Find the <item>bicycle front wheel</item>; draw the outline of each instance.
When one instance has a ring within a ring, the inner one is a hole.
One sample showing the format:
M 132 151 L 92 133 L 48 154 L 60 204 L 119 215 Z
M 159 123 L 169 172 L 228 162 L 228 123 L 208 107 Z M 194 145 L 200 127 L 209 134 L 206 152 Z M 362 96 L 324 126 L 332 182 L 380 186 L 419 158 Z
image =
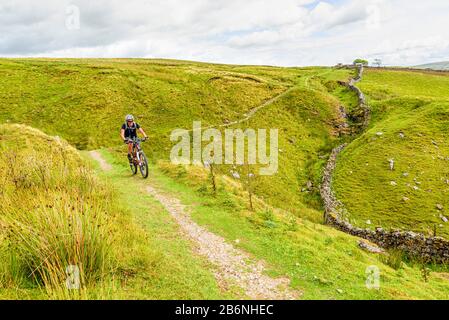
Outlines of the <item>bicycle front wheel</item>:
M 131 170 L 133 175 L 135 175 L 137 172 L 137 165 L 134 163 L 130 163 L 129 166 L 130 164 L 130 168 Z
M 140 167 L 140 171 L 143 178 L 145 179 L 147 178 L 149 173 L 148 170 L 148 162 L 145 153 L 142 151 L 140 155 L 140 161 L 141 159 Z

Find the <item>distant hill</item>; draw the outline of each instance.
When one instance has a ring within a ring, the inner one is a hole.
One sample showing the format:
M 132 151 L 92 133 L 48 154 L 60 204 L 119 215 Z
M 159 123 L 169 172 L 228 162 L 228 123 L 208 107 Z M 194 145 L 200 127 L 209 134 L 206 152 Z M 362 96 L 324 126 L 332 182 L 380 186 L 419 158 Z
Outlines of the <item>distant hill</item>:
M 415 68 L 422 69 L 442 70 L 449 70 L 449 61 L 445 61 L 447 62 L 442 62 L 432 63 L 415 66 Z

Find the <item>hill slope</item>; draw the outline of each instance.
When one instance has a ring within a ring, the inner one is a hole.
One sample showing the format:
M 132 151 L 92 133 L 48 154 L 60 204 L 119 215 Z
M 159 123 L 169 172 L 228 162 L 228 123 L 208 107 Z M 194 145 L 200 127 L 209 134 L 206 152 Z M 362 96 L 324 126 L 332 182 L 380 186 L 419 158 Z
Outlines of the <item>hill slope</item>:
M 271 177 L 260 177 L 255 183 L 255 193 L 265 197 L 273 204 L 293 211 L 315 221 L 321 221 L 321 203 L 318 193 L 321 169 L 327 154 L 337 139 L 335 126 L 342 119 L 339 110 L 341 102 L 329 93 L 325 84 L 348 79 L 351 75 L 351 71 L 320 68 L 289 68 L 230 66 L 166 60 L 93 60 L 9 59 L 0 61 L 0 121 L 23 123 L 40 129 L 51 135 L 59 135 L 80 149 L 95 149 L 101 146 L 117 146 L 122 144 L 118 134 L 124 115 L 132 113 L 149 134 L 151 140 L 145 147 L 153 160 L 161 159 L 168 160 L 173 143 L 169 139 L 170 133 L 177 128 L 191 129 L 194 121 L 202 121 L 203 127 L 224 125 L 243 118 L 272 98 L 289 91 L 254 114 L 250 121 L 230 127 L 278 128 L 280 154 L 279 173 Z M 221 171 L 229 173 L 230 168 L 224 166 Z
M 98 268 L 101 279 L 88 280 L 92 289 L 84 293 L 89 297 L 104 297 L 101 288 L 108 287 L 108 278 L 119 279 L 110 297 L 145 298 L 203 298 L 242 297 L 232 288 L 224 289 L 213 277 L 213 268 L 194 253 L 189 241 L 183 240 L 177 227 L 160 205 L 142 189 L 147 182 L 131 179 L 118 132 L 124 114 L 133 112 L 150 135 L 150 141 L 144 148 L 158 167 L 152 167 L 149 183 L 154 184 L 192 208 L 192 220 L 268 264 L 270 275 L 290 278 L 292 287 L 304 293 L 304 298 L 334 299 L 343 298 L 387 299 L 398 298 L 447 298 L 447 276 L 436 266 L 428 283 L 421 278 L 421 265 L 413 263 L 402 264 L 400 255 L 380 256 L 367 253 L 358 248 L 357 239 L 322 225 L 322 210 L 318 190 L 323 167 L 331 149 L 345 141 L 350 143 L 339 160 L 334 180 L 335 193 L 348 210 L 349 218 L 364 226 L 365 218 L 375 224 L 425 231 L 440 221 L 449 205 L 444 197 L 449 153 L 444 143 L 448 126 L 447 76 L 379 70 L 369 70 L 360 86 L 367 95 L 372 109 L 372 121 L 367 131 L 355 138 L 343 135 L 342 123 L 350 122 L 340 107 L 353 111 L 357 97 L 338 82 L 349 80 L 353 71 L 324 68 L 283 68 L 216 65 L 166 60 L 91 60 L 9 59 L 0 61 L 0 123 L 14 122 L 32 125 L 50 134 L 62 136 L 81 150 L 108 147 L 108 152 L 102 152 L 112 166 L 111 172 L 98 174 L 100 181 L 88 168 L 75 149 L 63 144 L 69 158 L 65 160 L 56 140 L 33 129 L 1 124 L 2 171 L 10 170 L 9 160 L 15 152 L 21 156 L 13 161 L 27 168 L 25 176 L 19 171 L 2 179 L 5 187 L 0 233 L 5 238 L 12 221 L 36 223 L 36 227 L 45 228 L 40 219 L 26 221 L 24 211 L 52 213 L 51 206 L 68 210 L 67 201 L 83 205 L 78 195 L 94 203 L 99 218 L 107 220 L 103 226 L 118 240 L 111 242 L 114 254 Z M 204 168 L 193 166 L 175 166 L 167 162 L 172 144 L 168 135 L 175 128 L 190 129 L 193 121 L 200 120 L 207 126 L 279 128 L 280 155 L 279 174 L 268 177 L 256 177 L 252 186 L 254 190 L 254 210 L 249 210 L 246 180 L 229 177 L 230 169 L 239 171 L 244 177 L 246 167 L 219 166 L 217 171 L 218 193 L 212 194 L 208 173 Z M 35 290 L 39 281 L 13 269 L 18 265 L 5 263 L 0 271 L 0 294 L 16 298 L 16 288 L 25 288 L 29 295 L 39 295 Z M 381 290 L 367 290 L 366 269 L 376 265 L 381 271 Z M 38 252 L 12 237 L 19 258 Z M 13 194 L 19 194 L 25 203 L 23 210 L 12 210 Z M 0 248 L 0 259 L 10 261 L 10 250 L 4 246 Z M 65 297 L 65 292 L 49 290 L 50 297 Z M 388 160 L 395 159 L 395 169 L 390 172 Z M 244 119 L 250 114 L 251 120 L 229 125 L 237 120 Z M 446 224 L 437 231 L 444 236 L 447 232 Z M 55 221 L 66 228 L 68 219 Z M 127 185 L 137 191 L 131 194 L 123 185 Z M 65 165 L 71 169 L 66 177 Z M 37 195 L 40 203 L 30 199 Z M 93 242 L 96 249 L 103 243 Z M 88 262 L 95 254 L 87 254 Z
M 439 62 L 426 64 L 415 66 L 414 68 L 420 69 L 424 69 L 441 70 L 449 70 L 449 62 L 445 61 L 447 62 Z
M 366 72 L 364 80 L 359 85 L 369 99 L 369 103 L 372 109 L 372 121 L 367 131 L 347 147 L 340 157 L 334 179 L 334 187 L 337 196 L 345 206 L 352 221 L 362 227 L 384 226 L 417 231 L 432 235 L 436 226 L 437 235 L 449 236 L 449 225 L 443 221 L 449 207 L 447 194 L 449 190 L 448 179 L 449 148 L 446 141 L 449 124 L 449 76 L 444 74 L 437 75 L 398 71 L 380 71 L 371 69 Z M 394 169 L 390 170 L 390 160 L 394 160 Z

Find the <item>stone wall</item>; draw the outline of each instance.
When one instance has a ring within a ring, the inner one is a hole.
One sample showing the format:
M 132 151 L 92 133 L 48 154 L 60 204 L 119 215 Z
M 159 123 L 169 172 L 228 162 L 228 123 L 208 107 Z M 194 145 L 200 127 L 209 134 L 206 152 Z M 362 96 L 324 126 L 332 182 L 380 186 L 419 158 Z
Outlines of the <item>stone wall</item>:
M 403 251 L 408 255 L 415 258 L 421 259 L 426 262 L 449 263 L 449 241 L 440 237 L 425 237 L 424 235 L 408 231 L 401 231 L 397 230 L 387 231 L 381 228 L 377 228 L 373 230 L 358 228 L 343 220 L 340 216 L 341 209 L 339 209 L 340 203 L 336 198 L 332 190 L 332 175 L 335 169 L 337 159 L 339 154 L 346 147 L 346 143 L 334 149 L 326 166 L 320 191 L 325 205 L 325 223 L 341 231 L 370 241 L 386 249 L 399 249 Z
M 445 263 L 449 263 L 449 241 L 440 237 L 426 237 L 423 235 L 408 231 L 407 232 L 397 230 L 387 231 L 381 228 L 377 228 L 373 230 L 359 228 L 352 225 L 341 217 L 342 205 L 336 198 L 332 190 L 332 176 L 336 166 L 338 156 L 348 144 L 343 144 L 333 150 L 326 166 L 324 170 L 322 183 L 320 189 L 321 196 L 323 200 L 325 209 L 325 223 L 343 232 L 365 239 L 374 243 L 385 249 L 400 249 L 409 256 L 420 259 L 426 262 Z M 354 84 L 360 81 L 363 73 L 363 66 L 361 66 L 357 77 L 350 82 L 349 86 L 352 86 L 356 92 L 360 92 L 359 97 L 360 102 L 366 104 L 364 96 L 360 89 L 358 89 Z M 366 107 L 367 111 L 370 108 Z
M 348 86 L 350 90 L 354 91 L 357 95 L 358 99 L 358 111 L 359 109 L 361 113 L 362 123 L 362 129 L 366 128 L 368 126 L 370 119 L 370 109 L 366 101 L 366 98 L 363 92 L 356 85 L 357 83 L 361 81 L 363 76 L 364 68 L 363 64 L 358 64 L 355 66 L 357 69 L 357 75 L 355 78 L 351 79 L 349 83 L 346 85 Z

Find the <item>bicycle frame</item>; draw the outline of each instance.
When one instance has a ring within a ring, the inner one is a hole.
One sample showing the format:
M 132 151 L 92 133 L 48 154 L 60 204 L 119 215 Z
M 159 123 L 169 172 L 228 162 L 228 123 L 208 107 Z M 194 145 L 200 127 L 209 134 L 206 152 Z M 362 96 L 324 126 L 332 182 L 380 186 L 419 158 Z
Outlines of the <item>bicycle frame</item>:
M 141 148 L 140 144 L 142 140 L 138 138 L 132 140 L 133 144 L 133 155 L 134 159 L 137 159 L 137 163 L 136 164 L 140 166 L 141 165 L 141 161 L 140 154 Z
M 130 139 L 129 143 L 132 143 L 132 163 L 130 163 L 131 169 L 134 175 L 135 174 L 137 173 L 137 167 L 139 167 L 139 169 L 142 175 L 145 180 L 148 176 L 148 162 L 146 156 L 141 147 L 141 142 L 142 142 L 146 141 L 146 137 L 145 139 L 141 139 L 136 137 L 137 138 Z

